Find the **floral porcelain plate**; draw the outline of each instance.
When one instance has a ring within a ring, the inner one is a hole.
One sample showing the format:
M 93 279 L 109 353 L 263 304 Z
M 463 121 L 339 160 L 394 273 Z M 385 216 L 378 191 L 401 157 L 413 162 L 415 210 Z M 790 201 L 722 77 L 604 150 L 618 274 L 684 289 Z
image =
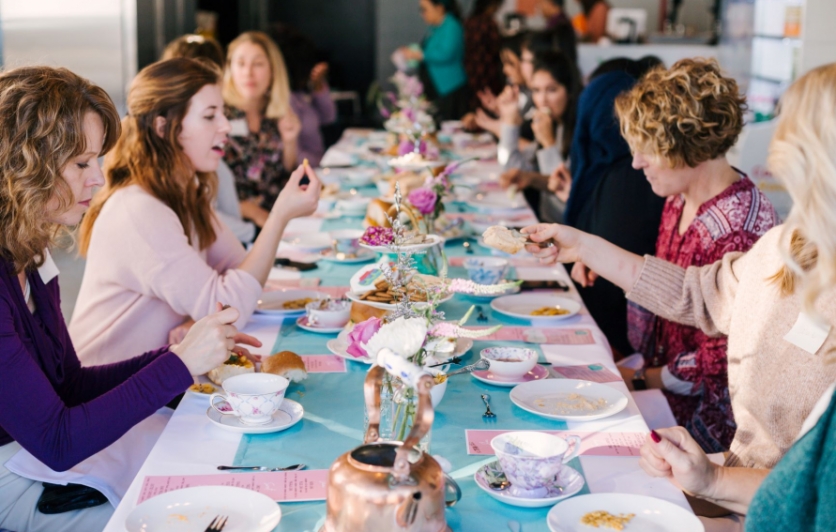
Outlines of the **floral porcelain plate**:
M 559 501 L 577 494 L 583 487 L 585 483 L 583 476 L 574 468 L 564 465 L 549 492 L 544 498 L 532 498 L 512 495 L 509 488 L 502 490 L 495 490 L 490 487 L 490 483 L 507 480 L 498 460 L 482 466 L 474 475 L 477 486 L 497 500 L 510 505 L 528 508 L 535 508 L 553 505 Z
M 285 430 L 298 423 L 304 417 L 304 409 L 301 404 L 295 401 L 285 398 L 282 402 L 278 410 L 274 413 L 270 422 L 262 425 L 250 425 L 242 423 L 237 416 L 229 415 L 223 415 L 210 406 L 206 413 L 212 423 L 226 430 L 243 434 L 261 434 L 277 432 Z M 225 403 L 219 403 L 218 406 L 222 408 Z

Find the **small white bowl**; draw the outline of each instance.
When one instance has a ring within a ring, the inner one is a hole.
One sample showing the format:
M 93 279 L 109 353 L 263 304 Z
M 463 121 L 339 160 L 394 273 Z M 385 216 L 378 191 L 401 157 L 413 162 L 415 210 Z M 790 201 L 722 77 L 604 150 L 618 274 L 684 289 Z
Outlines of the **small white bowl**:
M 434 410 L 437 409 L 438 404 L 440 403 L 446 391 L 448 381 L 446 378 L 445 381 L 439 384 L 435 384 L 430 390 L 431 400 L 432 406 Z M 429 372 L 433 375 L 437 375 L 445 372 L 439 370 L 442 368 L 428 368 L 425 370 Z
M 511 347 L 492 347 L 481 350 L 480 357 L 490 361 L 490 373 L 502 379 L 513 379 L 520 378 L 532 370 L 537 363 L 539 356 L 535 350 L 527 348 Z
M 314 327 L 329 328 L 343 327 L 348 323 L 350 316 L 351 302 L 346 300 L 339 300 L 323 299 L 308 303 L 305 308 L 309 325 Z

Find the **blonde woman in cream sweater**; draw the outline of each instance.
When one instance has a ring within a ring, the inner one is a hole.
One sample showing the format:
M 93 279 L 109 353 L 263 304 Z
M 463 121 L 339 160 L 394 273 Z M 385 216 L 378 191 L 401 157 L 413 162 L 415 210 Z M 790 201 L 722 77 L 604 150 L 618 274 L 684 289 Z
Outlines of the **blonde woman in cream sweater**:
M 283 232 L 290 219 L 314 213 L 318 202 L 320 183 L 310 167 L 299 166 L 278 198 L 251 250 L 247 253 L 229 228 L 215 216 L 211 208 L 216 186 L 215 170 L 222 157 L 230 127 L 223 113 L 220 69 L 210 64 L 179 58 L 148 65 L 133 82 L 128 97 L 129 115 L 123 119 L 123 134 L 105 161 L 106 186 L 95 196 L 81 227 L 80 250 L 87 255 L 86 270 L 69 330 L 83 365 L 89 366 L 121 361 L 134 353 L 177 341 L 168 335 L 174 328 L 212 313 L 217 301 L 236 307 L 241 314 L 235 325 L 243 326 L 255 309 L 270 270 Z M 311 181 L 307 188 L 298 184 L 305 174 Z
M 657 431 L 643 448 L 642 466 L 653 476 L 674 476 L 688 492 L 743 514 L 764 477 L 791 447 L 818 400 L 836 379 L 836 364 L 832 364 L 836 340 L 831 324 L 836 323 L 836 184 L 836 63 L 811 71 L 796 82 L 782 98 L 780 114 L 768 161 L 770 169 L 786 186 L 795 204 L 786 223 L 767 232 L 748 253 L 731 253 L 712 265 L 684 269 L 649 256 L 636 256 L 597 238 L 565 226 L 541 224 L 524 229 L 535 243 L 551 240 L 557 245 L 542 250 L 532 245 L 527 246 L 544 262 L 579 262 L 626 290 L 628 298 L 662 317 L 702 329 L 709 335 L 727 334 L 729 387 L 737 431 L 724 467 L 712 465 L 685 430 L 678 428 Z M 648 179 L 661 179 L 664 175 L 637 153 L 633 165 L 644 166 Z

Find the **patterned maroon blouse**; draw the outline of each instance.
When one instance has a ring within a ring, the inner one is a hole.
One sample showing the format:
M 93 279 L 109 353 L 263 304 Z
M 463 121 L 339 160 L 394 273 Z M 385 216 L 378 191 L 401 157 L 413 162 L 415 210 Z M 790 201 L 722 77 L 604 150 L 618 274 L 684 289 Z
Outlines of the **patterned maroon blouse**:
M 648 365 L 652 365 L 655 344 L 659 364 L 665 363 L 672 376 L 692 384 L 692 395 L 680 395 L 664 390 L 677 422 L 686 428 L 706 452 L 721 452 L 728 449 L 736 429 L 728 391 L 726 348 L 727 337 L 710 338 L 698 329 L 661 319 L 636 304 L 628 302 L 628 336 L 633 347 L 644 356 Z M 748 177 L 742 174 L 742 178 L 700 207 L 694 220 L 681 236 L 678 229 L 685 201 L 678 195 L 667 198 L 662 215 L 656 247 L 656 256 L 683 267 L 708 265 L 719 260 L 728 252 L 747 251 L 768 230 L 780 222 L 772 205 Z

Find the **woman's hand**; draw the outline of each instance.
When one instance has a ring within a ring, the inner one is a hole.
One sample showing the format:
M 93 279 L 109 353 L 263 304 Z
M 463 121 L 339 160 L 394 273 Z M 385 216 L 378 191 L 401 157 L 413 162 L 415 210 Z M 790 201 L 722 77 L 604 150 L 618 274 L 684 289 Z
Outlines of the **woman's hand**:
M 283 143 L 295 143 L 298 138 L 301 131 L 301 122 L 295 113 L 288 111 L 289 112 L 279 119 L 278 120 L 278 128 Z
M 713 499 L 721 467 L 713 464 L 684 427 L 672 427 L 651 432 L 641 449 L 640 467 L 651 476 L 673 478 L 683 490 L 700 498 Z
M 507 86 L 498 97 L 497 100 L 498 111 L 500 122 L 511 125 L 519 125 L 523 122 L 520 114 L 518 100 L 519 102 L 519 90 L 515 87 L 511 86 Z
M 534 113 L 532 120 L 532 130 L 536 140 L 544 148 L 548 148 L 554 146 L 556 142 L 555 137 L 554 122 L 548 110 L 541 109 L 537 109 Z
M 218 311 L 196 322 L 179 344 L 171 346 L 170 350 L 179 357 L 192 375 L 202 375 L 225 362 L 229 357 L 231 352 L 246 354 L 246 350 L 237 346 L 238 342 L 260 348 L 261 342 L 251 336 L 241 333 L 232 325 L 239 317 L 239 311 L 233 307 L 220 310 L 222 305 L 218 304 Z
M 549 177 L 548 185 L 548 189 L 552 192 L 564 203 L 568 202 L 569 197 L 572 185 L 572 177 L 565 163 L 557 167 Z
M 328 62 L 319 62 L 311 69 L 310 80 L 311 88 L 313 92 L 320 92 L 325 86 L 329 68 Z
M 598 274 L 589 269 L 586 265 L 579 261 L 574 263 L 571 273 L 571 278 L 581 286 L 585 288 L 593 286 L 598 276 Z
M 188 332 L 195 323 L 195 321 L 191 319 L 187 319 L 186 321 L 174 328 L 169 332 L 168 339 L 168 344 L 177 344 L 182 342 Z
M 499 120 L 491 117 L 481 109 L 477 109 L 475 113 L 475 124 L 484 130 L 489 132 L 499 138 L 500 130 L 500 125 Z
M 496 96 L 490 88 L 486 88 L 481 91 L 477 91 L 477 96 L 483 108 L 491 113 L 498 114 L 499 110 Z
M 282 190 L 273 207 L 271 214 L 275 213 L 281 216 L 286 220 L 313 214 L 317 209 L 322 184 L 310 165 L 302 164 L 292 173 L 288 182 Z M 309 179 L 309 185 L 300 185 L 301 178 L 306 175 Z
M 520 190 L 529 187 L 531 180 L 531 172 L 524 172 L 516 167 L 500 174 L 499 183 L 502 188 L 507 190 L 511 185 L 515 186 Z
M 528 244 L 525 248 L 544 264 L 565 263 L 577 262 L 581 260 L 581 241 L 585 233 L 571 227 L 557 224 L 545 224 L 541 223 L 523 228 L 520 233 L 528 236 L 533 242 L 538 243 L 552 241 L 553 246 L 542 248 L 535 244 Z

